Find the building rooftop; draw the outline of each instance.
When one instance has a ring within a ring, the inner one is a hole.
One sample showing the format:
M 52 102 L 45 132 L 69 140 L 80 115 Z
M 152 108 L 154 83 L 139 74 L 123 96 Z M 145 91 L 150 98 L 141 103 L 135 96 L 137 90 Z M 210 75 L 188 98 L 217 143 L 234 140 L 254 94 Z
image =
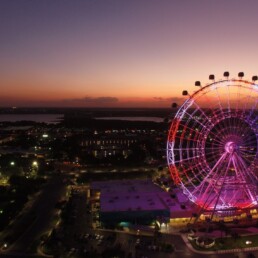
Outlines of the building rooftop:
M 145 194 L 141 195 L 133 193 L 129 195 L 124 194 L 116 195 L 108 195 L 101 196 L 101 200 L 100 204 L 101 210 L 102 212 L 123 211 L 140 211 L 161 210 L 166 210 L 167 206 L 160 200 L 159 196 L 151 193 L 149 194 Z
M 113 180 L 115 181 L 101 182 L 92 182 L 91 189 L 100 191 L 100 208 L 101 212 L 125 212 L 142 211 L 165 210 L 169 210 L 172 217 L 183 217 L 187 214 L 188 216 L 191 215 L 192 209 L 189 204 L 179 202 L 178 200 L 185 200 L 183 193 L 179 190 L 174 191 L 177 196 L 173 198 L 170 193 L 165 191 L 150 180 Z
M 156 192 L 154 193 L 160 192 L 158 193 L 164 192 L 163 190 L 152 182 L 152 180 L 115 180 L 111 181 L 103 181 L 93 182 L 91 185 L 91 189 L 100 190 L 102 195 L 129 194 L 136 193 L 140 194 L 147 193 L 151 193 Z

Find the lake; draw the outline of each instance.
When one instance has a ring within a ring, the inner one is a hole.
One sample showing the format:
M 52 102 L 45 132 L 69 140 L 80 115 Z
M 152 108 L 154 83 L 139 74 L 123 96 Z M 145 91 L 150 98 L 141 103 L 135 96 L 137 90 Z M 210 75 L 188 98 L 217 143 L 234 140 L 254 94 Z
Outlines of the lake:
M 97 117 L 94 119 L 105 120 L 117 120 L 134 121 L 139 121 L 156 122 L 163 122 L 164 120 L 164 118 L 158 117 Z
M 57 123 L 64 118 L 62 114 L 0 114 L 0 122 L 10 122 L 27 121 L 31 121 L 40 123 L 44 122 L 45 123 Z

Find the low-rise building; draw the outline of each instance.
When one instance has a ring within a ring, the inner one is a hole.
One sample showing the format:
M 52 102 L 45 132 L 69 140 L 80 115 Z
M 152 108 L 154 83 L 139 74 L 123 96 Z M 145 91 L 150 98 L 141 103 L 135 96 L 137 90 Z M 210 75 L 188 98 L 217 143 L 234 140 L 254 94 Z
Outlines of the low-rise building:
M 180 204 L 177 198 L 155 184 L 150 180 L 114 180 L 116 181 L 94 182 L 91 184 L 90 195 L 91 204 L 93 213 L 97 212 L 99 215 L 100 222 L 105 225 L 115 225 L 121 222 L 129 222 L 135 224 L 150 224 L 157 221 L 164 223 L 170 222 L 170 219 L 190 217 L 192 216 L 192 208 L 186 204 Z

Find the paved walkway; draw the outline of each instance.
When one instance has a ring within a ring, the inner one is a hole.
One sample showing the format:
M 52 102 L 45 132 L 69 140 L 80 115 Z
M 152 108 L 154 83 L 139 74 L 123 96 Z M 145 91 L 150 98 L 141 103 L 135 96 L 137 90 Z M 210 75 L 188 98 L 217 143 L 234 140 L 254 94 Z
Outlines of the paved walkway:
M 233 253 L 246 252 L 257 251 L 258 247 L 252 247 L 240 248 L 225 250 L 209 251 L 207 248 L 207 251 L 203 250 L 196 250 L 192 245 L 188 239 L 187 237 L 188 233 L 181 233 L 179 230 L 183 228 L 176 228 L 166 227 L 168 228 L 164 228 L 161 232 L 164 234 L 175 235 L 180 236 L 183 240 L 185 244 L 192 252 L 206 255 L 217 254 Z M 200 232 L 196 235 L 202 236 L 200 235 L 205 235 L 212 238 L 220 238 L 221 236 L 221 231 L 215 229 L 212 233 Z M 245 229 L 246 233 L 240 235 L 254 235 L 258 234 L 258 229 L 253 227 L 252 227 Z M 143 228 L 141 231 L 142 236 L 143 235 L 148 235 L 149 231 L 145 232 Z M 127 233 L 132 234 L 137 233 L 132 230 L 128 231 L 130 232 L 126 232 Z M 242 227 L 238 229 L 243 231 Z M 237 231 L 238 227 L 233 230 Z M 120 231 L 124 233 L 126 233 L 124 231 Z
M 188 239 L 187 236 L 189 234 L 180 234 L 187 247 L 192 251 L 196 253 L 205 254 L 214 254 L 233 253 L 244 252 L 257 251 L 258 249 L 258 245 L 257 247 L 253 247 L 239 248 L 225 250 L 209 251 L 208 250 L 206 251 L 196 250 L 192 245 Z M 203 233 L 198 235 L 205 235 L 212 238 L 218 238 L 221 236 L 221 232 L 218 230 L 213 231 L 215 232 L 209 233 Z M 246 229 L 247 232 L 243 234 L 242 235 L 242 236 L 249 235 L 254 235 L 258 234 L 258 229 L 256 228 L 251 227 Z M 236 232 L 238 228 L 235 228 Z M 241 227 L 240 230 L 242 229 Z

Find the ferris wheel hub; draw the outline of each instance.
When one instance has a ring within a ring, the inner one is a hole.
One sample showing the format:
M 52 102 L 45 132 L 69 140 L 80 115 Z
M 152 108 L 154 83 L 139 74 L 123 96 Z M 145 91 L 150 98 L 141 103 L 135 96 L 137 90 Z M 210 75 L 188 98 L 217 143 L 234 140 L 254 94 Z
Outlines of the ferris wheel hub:
M 231 154 L 235 152 L 238 148 L 237 144 L 235 142 L 229 141 L 231 142 L 227 142 L 225 145 L 225 150 L 226 152 Z

